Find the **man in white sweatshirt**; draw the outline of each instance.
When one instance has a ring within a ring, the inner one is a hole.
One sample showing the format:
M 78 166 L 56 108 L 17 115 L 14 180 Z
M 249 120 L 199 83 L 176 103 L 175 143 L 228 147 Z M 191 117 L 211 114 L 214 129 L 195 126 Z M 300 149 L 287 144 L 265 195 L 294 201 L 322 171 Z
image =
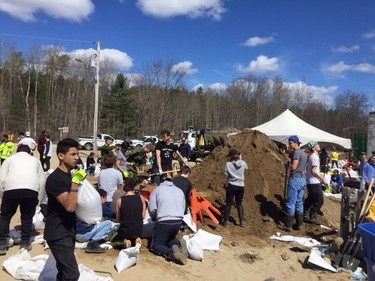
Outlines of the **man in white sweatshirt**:
M 36 207 L 38 203 L 38 198 L 41 198 L 44 191 L 45 179 L 43 169 L 40 162 L 34 157 L 30 155 L 31 151 L 29 145 L 20 145 L 17 150 L 17 153 L 9 157 L 2 165 L 0 169 L 0 196 L 2 193 L 2 199 L 0 219 L 0 255 L 5 255 L 7 248 L 7 239 L 9 235 L 9 226 L 11 219 L 16 212 L 19 205 L 20 208 L 22 231 L 20 248 L 31 250 L 30 238 L 32 231 L 32 219 L 35 213 Z

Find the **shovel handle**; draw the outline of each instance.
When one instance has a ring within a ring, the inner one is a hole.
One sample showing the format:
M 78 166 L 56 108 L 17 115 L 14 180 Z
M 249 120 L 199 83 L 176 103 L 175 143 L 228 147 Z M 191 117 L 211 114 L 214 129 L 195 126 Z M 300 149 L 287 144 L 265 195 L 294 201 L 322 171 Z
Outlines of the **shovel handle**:
M 361 217 L 363 215 L 366 205 L 368 199 L 371 191 L 371 187 L 373 183 L 373 179 L 372 179 L 369 186 L 368 190 L 367 190 L 365 198 L 361 209 L 359 217 Z

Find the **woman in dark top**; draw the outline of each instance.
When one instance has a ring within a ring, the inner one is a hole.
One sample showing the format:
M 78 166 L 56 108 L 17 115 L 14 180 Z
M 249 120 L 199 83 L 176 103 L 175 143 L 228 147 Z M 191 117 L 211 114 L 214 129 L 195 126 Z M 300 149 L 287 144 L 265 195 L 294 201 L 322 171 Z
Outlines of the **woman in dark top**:
M 143 196 L 134 193 L 134 189 L 136 185 L 136 182 L 132 180 L 128 180 L 124 187 L 125 195 L 121 197 L 117 200 L 116 217 L 117 220 L 120 224 L 118 231 L 119 238 L 123 240 L 124 247 L 127 248 L 137 243 L 141 243 L 141 237 L 143 229 L 143 220 L 146 214 L 146 204 Z

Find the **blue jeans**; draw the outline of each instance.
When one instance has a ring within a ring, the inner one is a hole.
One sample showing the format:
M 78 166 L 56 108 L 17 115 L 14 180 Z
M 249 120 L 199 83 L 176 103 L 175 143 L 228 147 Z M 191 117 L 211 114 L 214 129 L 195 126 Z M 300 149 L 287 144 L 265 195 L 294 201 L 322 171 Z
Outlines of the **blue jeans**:
M 158 222 L 155 224 L 152 238 L 152 242 L 150 247 L 151 251 L 158 255 L 163 256 L 168 259 L 170 259 L 173 252 L 171 248 L 174 245 L 180 245 L 180 243 L 176 236 L 181 228 L 182 222 L 181 220 L 174 220 L 172 221 L 166 221 Z
M 286 209 L 286 213 L 289 215 L 294 216 L 295 213 L 299 214 L 304 212 L 303 203 L 304 192 L 306 185 L 306 179 L 304 178 L 297 178 L 293 177 L 289 179 L 287 193 Z
M 108 237 L 107 233 L 110 232 L 112 226 L 112 222 L 108 220 L 101 222 L 97 225 L 90 231 L 84 234 L 76 234 L 76 240 L 79 242 L 86 242 L 90 240 L 98 241 L 102 239 L 107 240 L 111 237 Z
M 160 185 L 160 183 L 164 181 L 167 177 L 167 174 L 164 174 L 160 175 L 156 175 L 152 177 L 152 179 L 156 185 Z M 153 168 L 152 170 L 152 174 L 156 174 L 159 173 L 159 169 L 157 168 Z

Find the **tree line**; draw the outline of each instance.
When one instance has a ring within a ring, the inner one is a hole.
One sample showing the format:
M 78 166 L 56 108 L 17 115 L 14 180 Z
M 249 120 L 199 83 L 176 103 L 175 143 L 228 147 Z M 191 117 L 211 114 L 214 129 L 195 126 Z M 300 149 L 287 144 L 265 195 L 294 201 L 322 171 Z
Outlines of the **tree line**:
M 145 135 L 157 135 L 165 127 L 175 134 L 192 126 L 199 129 L 208 127 L 212 130 L 251 128 L 270 120 L 288 108 L 301 119 L 321 129 L 342 137 L 354 139 L 357 133 L 367 133 L 367 126 L 369 103 L 365 94 L 348 90 L 338 95 L 333 106 L 322 100 L 316 100 L 308 87 L 302 84 L 298 89 L 290 87 L 281 77 L 271 77 L 246 76 L 236 78 L 226 89 L 219 92 L 210 89 L 200 88 L 190 91 L 184 84 L 185 74 L 183 70 L 175 70 L 173 61 L 159 59 L 145 65 L 138 75 L 130 81 L 125 75 L 116 71 L 114 61 L 101 61 L 99 97 L 99 114 L 98 131 L 111 134 L 117 138 L 129 139 Z M 54 141 L 58 140 L 61 127 L 69 127 L 69 133 L 63 136 L 76 137 L 83 135 L 92 135 L 93 129 L 95 79 L 90 70 L 90 57 L 82 57 L 78 61 L 63 52 L 59 46 L 51 46 L 47 48 L 33 47 L 27 54 L 17 51 L 13 45 L 5 48 L 3 43 L 0 53 L 0 132 L 16 134 L 21 131 L 31 131 L 33 137 L 37 137 L 41 130 L 45 129 L 50 132 Z

